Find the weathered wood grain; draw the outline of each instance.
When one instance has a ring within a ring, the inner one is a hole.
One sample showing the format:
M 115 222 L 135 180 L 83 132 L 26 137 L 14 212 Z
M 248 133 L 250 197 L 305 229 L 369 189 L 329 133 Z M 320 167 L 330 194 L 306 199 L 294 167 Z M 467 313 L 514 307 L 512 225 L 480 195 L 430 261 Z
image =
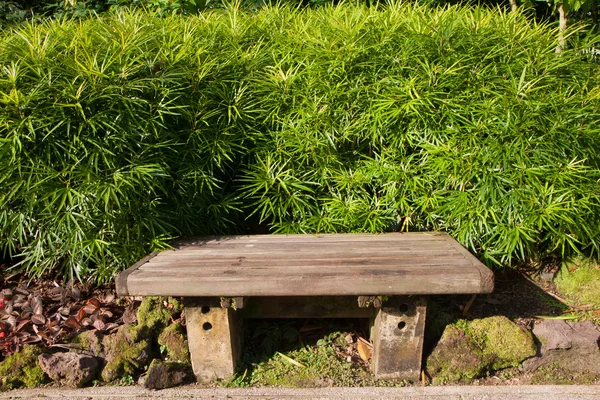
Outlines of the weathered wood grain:
M 317 235 L 275 235 L 233 236 L 201 238 L 179 243 L 176 250 L 167 250 L 137 264 L 117 279 L 120 292 L 135 295 L 208 296 L 324 296 L 349 295 L 393 295 L 487 293 L 493 291 L 493 273 L 448 235 L 441 233 L 390 233 L 377 235 L 359 234 Z

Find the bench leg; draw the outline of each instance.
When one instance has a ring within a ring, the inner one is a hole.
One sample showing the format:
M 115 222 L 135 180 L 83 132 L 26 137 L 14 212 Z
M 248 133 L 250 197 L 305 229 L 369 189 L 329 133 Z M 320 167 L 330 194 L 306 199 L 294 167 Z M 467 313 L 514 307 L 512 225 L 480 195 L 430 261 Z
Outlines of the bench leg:
M 241 320 L 238 312 L 230 308 L 220 308 L 219 299 L 190 298 L 185 300 L 185 310 L 187 334 L 193 371 L 197 378 L 198 382 L 207 383 L 231 377 L 235 372 L 237 361 L 239 360 L 241 345 Z
M 403 379 L 417 381 L 421 371 L 421 367 L 427 300 L 427 296 L 394 297 L 385 302 L 375 318 L 372 329 L 373 351 L 373 367 L 376 378 L 381 379 Z

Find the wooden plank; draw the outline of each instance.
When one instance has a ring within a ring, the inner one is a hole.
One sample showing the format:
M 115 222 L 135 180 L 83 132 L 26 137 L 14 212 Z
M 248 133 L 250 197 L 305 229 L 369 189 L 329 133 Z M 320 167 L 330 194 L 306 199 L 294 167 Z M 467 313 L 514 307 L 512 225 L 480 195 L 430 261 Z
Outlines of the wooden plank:
M 297 270 L 293 268 L 289 269 L 275 268 L 255 268 L 221 269 L 217 270 L 205 268 L 189 271 L 180 271 L 176 269 L 168 270 L 138 270 L 131 273 L 130 280 L 149 279 L 155 278 L 160 279 L 204 279 L 224 282 L 245 279 L 253 280 L 258 279 L 301 279 L 307 281 L 314 279 L 339 276 L 345 279 L 356 279 L 379 278 L 387 276 L 407 279 L 420 278 L 433 279 L 438 278 L 438 280 L 450 279 L 460 276 L 476 278 L 480 281 L 480 274 L 476 269 L 457 266 L 442 268 L 442 266 L 421 266 L 417 265 L 412 267 L 376 267 L 365 269 L 360 267 L 354 268 L 343 268 L 315 266 L 309 269 Z M 354 284 L 360 286 L 360 281 Z
M 292 277 L 267 279 L 259 277 L 244 279 L 226 280 L 186 277 L 168 279 L 164 277 L 157 278 L 149 276 L 136 278 L 129 281 L 129 292 L 140 295 L 196 296 L 199 292 L 206 296 L 226 296 L 230 297 L 243 296 L 282 296 L 363 295 L 402 295 L 425 294 L 456 294 L 477 293 L 480 289 L 481 283 L 478 275 L 437 276 L 417 276 L 408 278 L 402 275 L 392 276 L 382 275 L 358 279 L 354 276 L 339 275 L 321 276 L 315 279 L 307 279 L 303 277 Z
M 467 249 L 462 246 L 455 240 L 451 240 L 450 244 L 466 258 L 470 258 L 473 262 L 473 266 L 477 269 L 480 275 L 481 286 L 479 293 L 492 293 L 494 289 L 494 273 L 488 268 L 476 259 Z
M 390 233 L 380 235 L 358 234 L 330 235 L 270 235 L 214 237 L 188 242 L 178 250 L 163 252 L 131 268 L 125 277 L 119 277 L 120 293 L 192 296 L 252 296 L 385 295 L 460 293 L 487 293 L 493 289 L 493 273 L 448 235 L 436 233 Z
M 362 242 L 367 241 L 371 242 L 392 241 L 416 241 L 425 242 L 438 241 L 445 242 L 449 236 L 445 233 L 439 232 L 413 232 L 405 233 L 391 232 L 393 233 L 371 234 L 308 234 L 286 235 L 282 234 L 262 235 L 244 235 L 214 236 L 199 238 L 192 238 L 175 242 L 174 247 L 182 249 L 191 246 L 195 246 L 218 245 L 222 246 L 242 244 L 265 243 L 332 243 L 355 242 Z
M 433 256 L 450 258 L 455 257 L 463 258 L 463 255 L 452 248 L 448 249 L 441 248 L 429 249 L 425 248 L 420 250 L 393 248 L 386 249 L 376 248 L 356 248 L 340 249 L 333 247 L 334 248 L 316 249 L 274 249 L 274 250 L 259 248 L 236 251 L 221 252 L 209 250 L 198 251 L 191 253 L 160 253 L 152 263 L 167 262 L 174 260 L 219 259 L 228 259 L 253 256 L 254 257 L 266 256 L 271 259 L 304 257 L 319 258 L 319 257 L 336 258 L 340 257 L 349 258 L 355 256 L 375 256 L 402 257 L 414 255 L 415 256 Z
M 355 268 L 364 268 L 362 269 L 387 267 L 398 268 L 399 263 L 398 259 L 382 258 L 377 259 L 361 258 L 354 259 L 305 259 L 278 260 L 271 264 L 265 260 L 231 260 L 209 263 L 189 261 L 169 263 L 147 263 L 139 268 L 140 271 L 187 271 L 192 272 L 196 270 L 200 272 L 213 270 L 217 272 L 223 270 L 229 271 L 233 268 L 240 271 L 253 269 L 266 270 L 264 269 L 273 270 L 291 271 L 294 273 L 303 272 L 300 269 L 336 267 Z M 401 267 L 414 267 L 457 266 L 467 266 L 472 267 L 472 264 L 464 258 L 447 260 L 439 259 L 415 258 L 406 258 L 401 261 Z
M 159 252 L 153 252 L 147 256 L 143 258 L 139 261 L 126 270 L 122 272 L 117 276 L 116 281 L 116 292 L 118 296 L 129 296 L 128 285 L 128 278 L 130 274 L 137 270 L 156 256 Z

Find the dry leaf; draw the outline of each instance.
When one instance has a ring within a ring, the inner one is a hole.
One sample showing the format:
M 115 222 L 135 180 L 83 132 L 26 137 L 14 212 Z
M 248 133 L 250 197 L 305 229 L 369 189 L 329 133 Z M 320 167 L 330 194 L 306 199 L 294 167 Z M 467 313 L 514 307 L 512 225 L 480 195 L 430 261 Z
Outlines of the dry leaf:
M 85 318 L 86 314 L 85 310 L 82 307 L 77 313 L 77 321 L 81 321 Z
M 94 298 L 91 298 L 85 303 L 93 305 L 96 308 L 100 308 L 100 304 L 101 305 L 98 299 Z
M 359 355 L 360 356 L 362 360 L 367 361 L 371 358 L 371 348 L 364 343 L 364 342 L 359 340 L 357 344 L 357 348 Z
M 82 308 L 86 314 L 93 314 L 97 308 L 96 306 L 92 304 L 88 304 Z
M 65 325 L 70 328 L 73 329 L 77 330 L 81 328 L 81 326 L 78 321 L 74 318 L 71 317 L 66 320 L 65 319 L 64 325 Z

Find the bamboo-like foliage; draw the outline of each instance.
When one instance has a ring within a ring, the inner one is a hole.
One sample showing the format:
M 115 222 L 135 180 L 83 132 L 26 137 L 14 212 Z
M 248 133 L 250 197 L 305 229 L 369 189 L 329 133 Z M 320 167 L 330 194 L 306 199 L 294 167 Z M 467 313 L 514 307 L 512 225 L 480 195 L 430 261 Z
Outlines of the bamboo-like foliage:
M 299 11 L 283 6 L 267 6 L 252 14 L 233 7 L 192 17 L 173 16 L 160 18 L 142 12 L 119 12 L 84 21 L 56 21 L 26 26 L 0 35 L 0 247 L 32 276 L 51 271 L 105 281 L 149 250 L 164 247 L 169 238 L 180 235 L 240 232 L 246 219 L 254 215 L 280 233 L 412 230 L 446 230 L 489 263 L 509 264 L 514 260 L 580 251 L 597 254 L 600 237 L 600 158 L 598 151 L 600 124 L 600 65 L 586 60 L 577 48 L 555 55 L 556 31 L 513 13 L 455 7 L 439 9 L 393 3 L 383 7 L 340 5 Z

